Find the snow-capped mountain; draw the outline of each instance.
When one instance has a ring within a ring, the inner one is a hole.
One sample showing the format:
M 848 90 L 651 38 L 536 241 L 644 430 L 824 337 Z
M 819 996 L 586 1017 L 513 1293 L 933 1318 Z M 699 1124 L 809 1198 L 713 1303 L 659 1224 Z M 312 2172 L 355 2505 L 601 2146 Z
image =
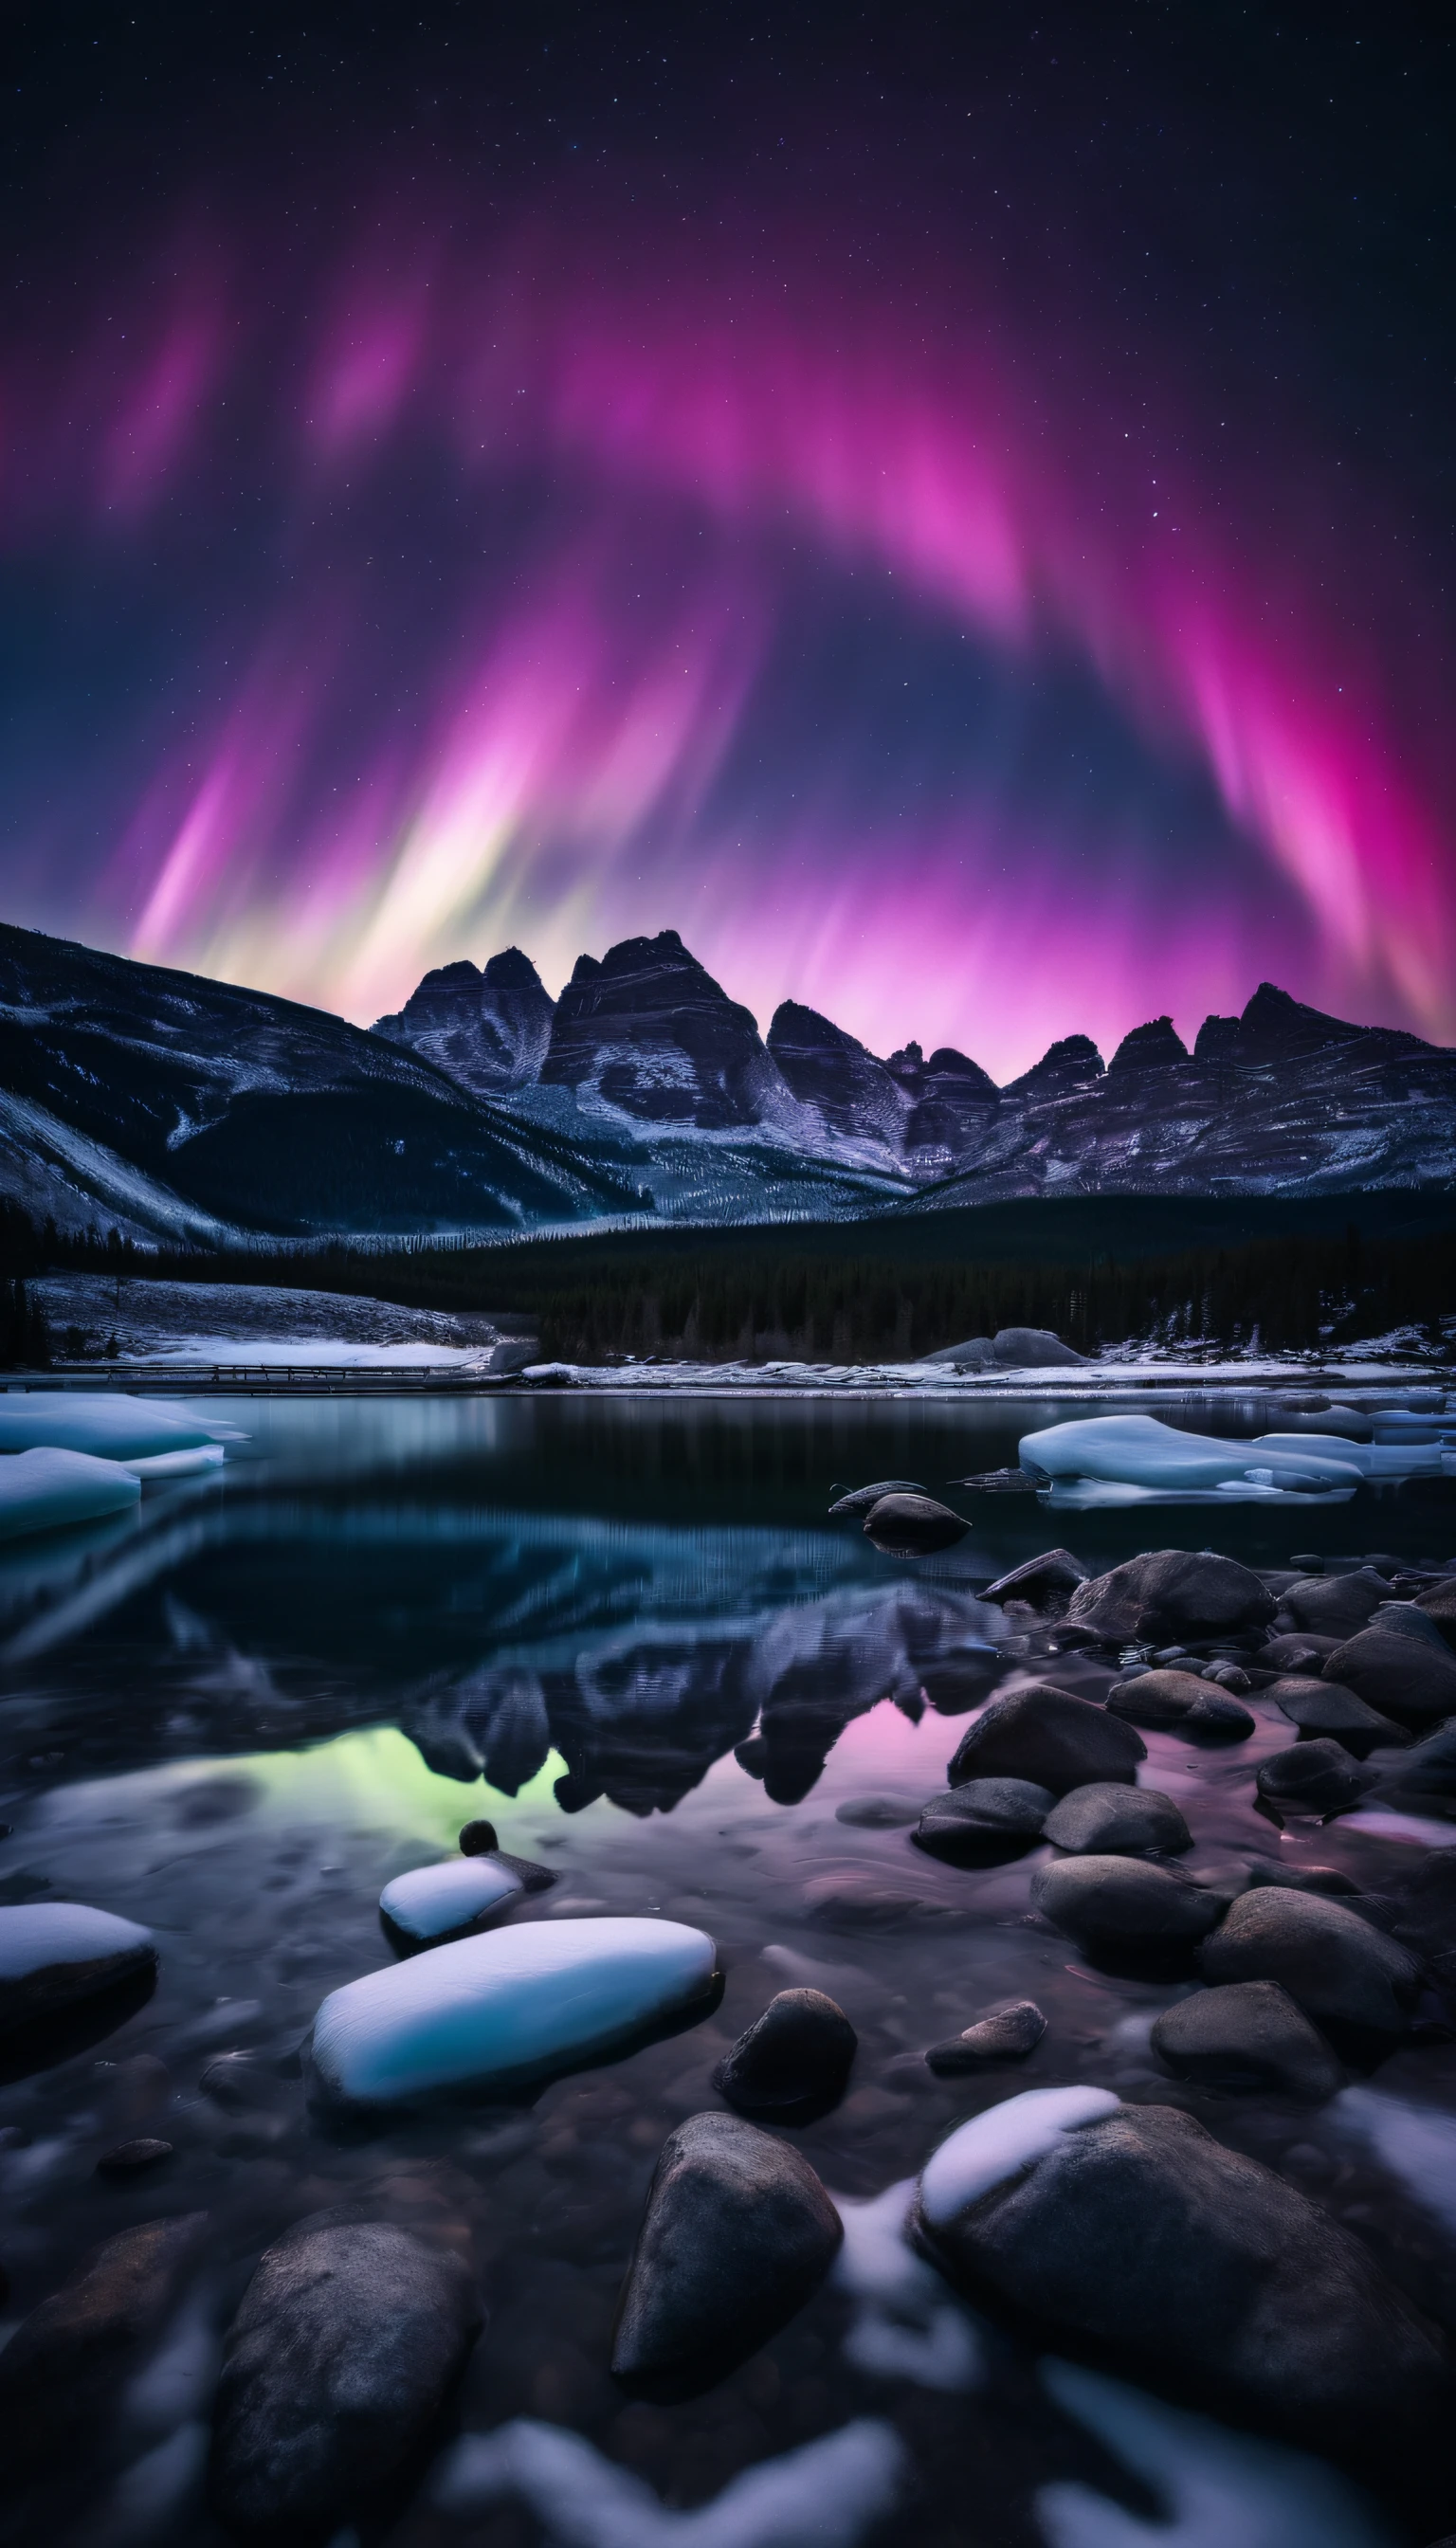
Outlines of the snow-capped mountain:
M 649 1216 L 705 1224 L 840 1218 L 1068 1193 L 1324 1193 L 1375 1187 L 1447 1187 L 1456 1177 L 1456 1051 L 1324 1016 L 1264 984 L 1238 1018 L 1210 1018 L 1190 1054 L 1165 1017 L 1133 1031 L 1106 1064 L 1087 1037 L 1071 1035 L 1004 1089 L 962 1052 L 909 1046 L 881 1060 L 816 1011 L 784 1002 L 766 1036 L 670 931 L 583 958 L 556 1003 L 520 952 L 438 969 L 374 1033 L 298 1004 L 0 926 L 0 1188 L 39 1218 L 207 1243 L 230 1233 L 510 1231 Z

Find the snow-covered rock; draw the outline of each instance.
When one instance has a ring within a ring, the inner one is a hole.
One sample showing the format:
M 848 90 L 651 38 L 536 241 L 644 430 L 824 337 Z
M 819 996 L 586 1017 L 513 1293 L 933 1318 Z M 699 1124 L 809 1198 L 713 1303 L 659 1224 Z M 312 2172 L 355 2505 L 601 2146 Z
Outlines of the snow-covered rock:
M 1025 2091 L 989 2109 L 956 2129 L 932 2156 L 920 2178 L 919 2203 L 922 2216 L 932 2229 L 942 2229 L 995 2186 L 1022 2172 L 1054 2146 L 1061 2135 L 1103 2118 L 1117 2110 L 1121 2101 L 1111 2090 L 1085 2085 Z
M 603 2051 L 705 1998 L 713 1982 L 717 1950 L 707 1934 L 680 1923 L 648 1918 L 604 1917 L 555 1920 L 461 1940 L 405 1962 L 369 1973 L 329 1994 L 317 2014 L 312 2039 L 313 2071 L 326 2096 L 351 2105 L 390 2105 L 450 2088 L 499 2086 L 548 2074 Z
M 90 1996 L 156 1964 L 156 1951 L 150 1930 L 103 1910 L 72 1902 L 44 1902 L 0 1907 L 0 2027 L 16 2026 Z
M 140 1484 L 134 1472 L 116 1461 L 66 1449 L 36 1448 L 0 1462 L 0 1539 L 14 1538 L 100 1518 L 128 1509 L 139 1500 Z
M 491 1856 L 472 1856 L 411 1869 L 390 1880 L 380 1896 L 380 1909 L 385 1918 L 408 1939 L 420 1945 L 432 1945 L 464 1934 L 523 1895 L 522 1879 Z

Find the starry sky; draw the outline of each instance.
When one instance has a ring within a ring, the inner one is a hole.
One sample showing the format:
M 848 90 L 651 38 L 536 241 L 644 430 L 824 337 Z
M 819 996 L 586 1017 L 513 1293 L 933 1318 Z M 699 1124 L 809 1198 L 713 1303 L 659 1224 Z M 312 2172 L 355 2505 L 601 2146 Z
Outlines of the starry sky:
M 1186 1035 L 1269 978 L 1321 1007 L 1456 1042 L 1453 541 L 1452 44 L 1413 9 L 1228 6 L 660 8 L 68 6 L 11 11 L 0 127 L 0 917 L 314 1001 L 368 1024 L 434 964 L 518 943 L 557 991 L 580 953 L 671 926 L 762 1022 L 793 995 L 880 1050 L 952 1043 L 1005 1079 L 1072 1031 L 1103 1045 L 1164 1010 Z

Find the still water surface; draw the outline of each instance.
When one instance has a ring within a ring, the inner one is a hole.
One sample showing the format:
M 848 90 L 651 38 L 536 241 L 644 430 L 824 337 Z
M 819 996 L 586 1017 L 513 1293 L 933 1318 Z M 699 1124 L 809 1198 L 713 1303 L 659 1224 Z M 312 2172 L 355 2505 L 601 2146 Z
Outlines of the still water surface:
M 1146 1545 L 1209 1545 L 1266 1567 L 1305 1551 L 1442 1559 L 1456 1544 L 1456 1483 L 1363 1492 L 1343 1507 L 1193 1507 L 1047 1515 L 1029 1497 L 962 1497 L 973 1532 L 945 1559 L 899 1565 L 824 1514 L 832 1485 L 904 1475 L 929 1487 L 1012 1461 L 1020 1432 L 1085 1410 L 1077 1404 L 653 1403 L 563 1399 L 208 1403 L 250 1434 L 221 1479 L 147 1495 L 138 1519 L 10 1551 L 0 1581 L 0 1901 L 80 1898 L 152 1925 L 163 1956 L 156 1993 L 114 2031 L 0 2088 L 0 2243 L 12 2324 L 104 2236 L 159 2214 L 208 2213 L 204 2271 L 174 2334 L 175 2379 L 0 2523 L 3 2538 L 213 2542 L 196 2473 L 219 2338 L 261 2248 L 299 2217 L 358 2196 L 469 2242 L 490 2315 L 457 2410 L 467 2429 L 525 2414 L 576 2430 L 673 2505 L 702 2504 L 738 2473 L 868 2413 L 896 2424 L 914 2474 L 878 2541 L 1010 2548 L 1210 2538 L 1163 2522 L 1178 2506 L 1056 2401 L 1037 2360 L 973 2321 L 908 2352 L 864 2299 L 830 2288 L 745 2368 L 689 2405 L 627 2403 L 606 2374 L 610 2320 L 657 2151 L 675 2123 L 716 2104 L 712 2065 L 778 1988 L 811 1982 L 843 2004 L 861 2039 L 851 2091 L 833 2114 L 793 2136 L 835 2194 L 863 2199 L 915 2172 L 952 2124 L 1021 2088 L 1084 2080 L 1185 2107 L 1350 2221 L 1429 2312 L 1456 2325 L 1456 2231 L 1429 2191 L 1379 2168 L 1336 2112 L 1175 2089 L 1147 2052 L 1147 2024 L 1178 1988 L 1094 1974 L 1029 1915 L 1029 1878 L 1046 1853 L 970 1874 L 915 1852 L 905 1831 L 838 1820 L 838 1807 L 873 1795 L 919 1802 L 941 1787 L 962 1717 L 1006 1668 L 1006 1620 L 977 1588 L 1057 1539 L 1096 1572 Z M 462 1822 L 481 1813 L 559 1879 L 517 1916 L 659 1912 L 711 1931 L 727 1980 L 722 2004 L 697 2027 L 511 2105 L 427 2115 L 348 2138 L 310 2116 L 296 2055 L 324 1993 L 388 1959 L 376 1904 L 390 1875 L 452 1851 Z M 1290 1732 L 1272 1720 L 1231 1757 L 1150 1734 L 1143 1782 L 1175 1794 L 1195 1832 L 1194 1868 L 1312 1853 L 1373 1888 L 1413 1844 L 1341 1827 L 1291 1840 L 1250 1810 L 1250 1770 Z M 975 2080 L 937 2081 L 919 2055 L 1008 1993 L 1036 1998 L 1050 2024 L 1029 2062 Z M 460 2524 L 415 2496 L 381 2532 L 403 2548 L 526 2548 L 544 2533 L 520 2502 Z M 1456 2051 L 1423 2044 L 1383 2066 L 1381 2091 L 1456 2114 Z M 175 2144 L 158 2171 L 125 2184 L 96 2175 L 100 2155 L 138 2133 Z M 207 2065 L 228 2049 L 251 2051 L 246 2096 L 201 2087 Z M 1270 2548 L 1333 2538 L 1312 2478 L 1309 2522 L 1266 2532 Z M 1229 2541 L 1264 2539 L 1234 2488 L 1218 2519 Z M 1258 1431 L 1267 1401 L 1187 1417 Z

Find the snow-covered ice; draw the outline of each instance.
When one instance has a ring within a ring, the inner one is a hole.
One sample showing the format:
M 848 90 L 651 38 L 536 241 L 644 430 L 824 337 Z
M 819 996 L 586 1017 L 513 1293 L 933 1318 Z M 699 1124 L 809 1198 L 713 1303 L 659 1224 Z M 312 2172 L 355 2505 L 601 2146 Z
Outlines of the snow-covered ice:
M 23 1453 L 37 1447 L 64 1449 L 131 1464 L 244 1438 L 233 1425 L 200 1416 L 176 1404 L 139 1400 L 122 1393 L 42 1390 L 0 1393 L 0 1453 Z
M 998 2184 L 1017 2175 L 1053 2147 L 1060 2135 L 1104 2118 L 1118 2109 L 1122 2100 L 1111 2090 L 1085 2085 L 1025 2091 L 983 2112 L 956 2130 L 928 2161 L 920 2180 L 920 2207 L 925 2220 L 932 2228 L 941 2228 Z
M 320 2084 L 336 2099 L 358 2105 L 388 2105 L 451 2087 L 481 2087 L 530 2078 L 598 2052 L 707 1996 L 716 1967 L 715 1943 L 703 1932 L 676 1922 L 642 1917 L 558 1918 L 464 1939 L 347 1983 L 324 1999 L 314 2024 L 312 2058 Z
M 408 1937 L 422 1944 L 446 1938 L 497 1911 L 524 1894 L 520 1878 L 488 1855 L 420 1866 L 391 1879 L 380 1895 L 380 1911 Z
M 36 1448 L 0 1461 L 0 1539 L 12 1539 L 101 1518 L 126 1510 L 139 1501 L 140 1483 L 132 1470 L 116 1461 L 69 1449 Z
M 23 1983 L 35 1975 L 63 1966 L 105 1965 L 126 1959 L 135 1963 L 153 1951 L 152 1931 L 113 1913 L 77 1902 L 57 1902 L 0 1906 L 0 1985 Z
M 1079 2366 L 1049 2360 L 1042 2366 L 1042 2382 L 1059 2407 L 1091 2431 L 1162 2500 L 1167 2515 L 1148 2521 L 1079 2482 L 1060 2482 L 1040 2490 L 1035 2510 L 1048 2548 L 1396 2548 L 1397 2537 L 1362 2492 L 1328 2465 L 1303 2452 L 1234 2430 Z
M 743 2471 L 710 2502 L 688 2511 L 665 2509 L 644 2480 L 598 2453 L 583 2436 L 559 2426 L 518 2417 L 489 2433 L 464 2436 L 445 2455 L 430 2489 L 437 2508 L 467 2520 L 512 2498 L 530 2506 L 553 2548 L 851 2548 L 894 2506 L 905 2472 L 905 2448 L 888 2422 L 861 2417 L 804 2447 Z
M 1329 1499 L 1331 1492 L 1349 1496 L 1370 1473 L 1371 1449 L 1329 1435 L 1261 1436 L 1247 1442 L 1205 1436 L 1171 1427 L 1152 1415 L 1130 1414 L 1079 1418 L 1023 1436 L 1017 1453 L 1023 1470 L 1050 1489 L 1052 1501 L 1089 1502 L 1088 1488 L 1117 1488 L 1120 1501 L 1176 1495 L 1180 1500 L 1257 1501 L 1271 1496 Z M 1412 1449 L 1407 1458 L 1424 1457 Z

